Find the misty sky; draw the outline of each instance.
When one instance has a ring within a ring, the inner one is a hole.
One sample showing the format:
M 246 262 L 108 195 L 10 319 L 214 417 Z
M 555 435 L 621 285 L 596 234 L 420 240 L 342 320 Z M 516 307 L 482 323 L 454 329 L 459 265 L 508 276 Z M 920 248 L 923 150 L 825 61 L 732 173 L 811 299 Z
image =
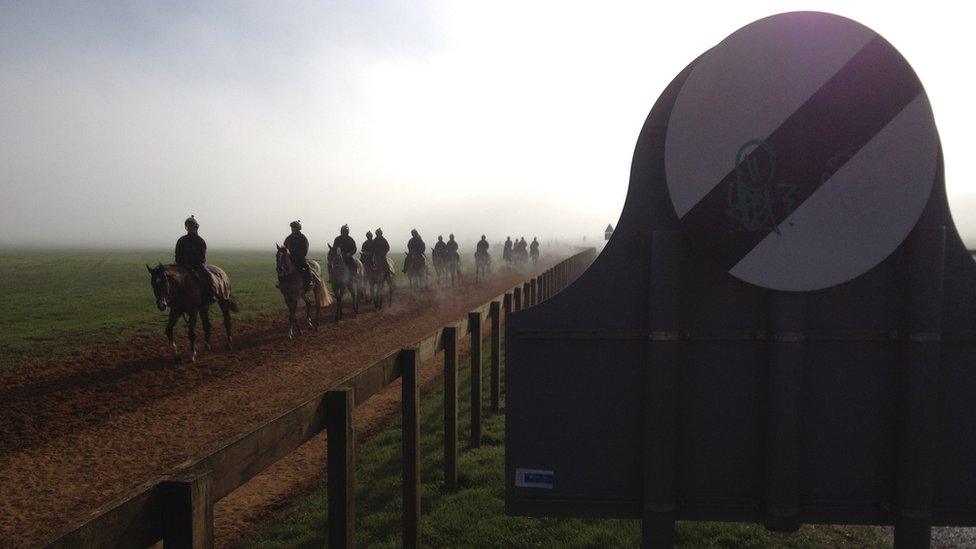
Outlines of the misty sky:
M 976 113 L 973 103 L 971 10 L 962 2 L 723 2 L 706 9 L 700 2 L 586 3 L 544 2 L 414 2 L 96 3 L 0 0 L 0 246 L 169 246 L 182 232 L 182 219 L 195 213 L 210 247 L 270 246 L 288 233 L 288 221 L 301 218 L 316 250 L 349 222 L 356 238 L 381 225 L 395 246 L 416 226 L 431 243 L 437 233 L 455 232 L 466 240 L 486 232 L 493 242 L 510 235 L 596 239 L 608 221 L 616 224 L 625 197 L 634 143 L 648 111 L 666 84 L 691 60 L 741 26 L 766 15 L 798 9 L 815 9 L 845 15 L 868 25 L 891 41 L 916 69 L 931 99 L 945 152 L 946 178 L 957 224 L 971 243 L 976 235 L 976 182 L 969 144 Z

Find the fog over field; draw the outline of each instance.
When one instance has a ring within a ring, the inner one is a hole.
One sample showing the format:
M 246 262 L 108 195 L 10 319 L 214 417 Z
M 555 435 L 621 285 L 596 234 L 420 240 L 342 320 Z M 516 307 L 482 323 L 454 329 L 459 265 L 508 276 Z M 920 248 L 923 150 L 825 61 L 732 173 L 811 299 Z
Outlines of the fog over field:
M 202 3 L 0 2 L 0 238 L 2 247 L 168 247 L 182 232 L 182 219 L 194 213 L 211 247 L 266 247 L 288 234 L 288 221 L 301 218 L 316 249 L 348 222 L 356 238 L 381 225 L 396 247 L 417 227 L 429 243 L 452 230 L 466 241 L 486 232 L 493 243 L 511 236 L 597 240 L 608 221 L 615 224 L 626 195 L 634 143 L 648 110 L 663 88 L 687 63 L 739 27 L 762 16 L 795 9 L 819 9 L 851 17 L 883 34 L 912 62 L 930 96 L 945 150 L 947 184 L 957 223 L 971 247 L 976 241 L 976 177 L 969 153 L 970 131 L 976 120 L 966 53 L 972 51 L 965 3 L 829 2 L 670 3 L 456 2 L 388 2 Z

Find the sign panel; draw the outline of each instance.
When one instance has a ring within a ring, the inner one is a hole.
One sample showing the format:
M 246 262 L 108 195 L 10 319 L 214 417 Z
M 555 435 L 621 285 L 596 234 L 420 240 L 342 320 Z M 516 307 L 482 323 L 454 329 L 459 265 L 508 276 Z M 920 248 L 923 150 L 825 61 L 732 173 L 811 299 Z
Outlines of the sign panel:
M 702 519 L 791 524 L 806 522 L 878 524 L 976 525 L 976 410 L 976 267 L 952 223 L 945 196 L 941 148 L 925 92 L 904 59 L 877 34 L 850 20 L 820 12 L 780 14 L 748 25 L 691 63 L 663 92 L 645 122 L 635 149 L 627 201 L 612 237 L 590 268 L 569 287 L 537 306 L 510 314 L 506 321 L 506 504 L 508 513 L 543 516 L 643 517 L 646 525 Z M 554 471 L 550 488 L 530 486 L 525 470 Z
M 820 289 L 850 280 L 878 264 L 901 243 L 920 216 L 930 194 L 938 157 L 938 141 L 929 101 L 911 67 L 889 43 L 869 29 L 849 19 L 823 14 L 790 14 L 761 20 L 739 30 L 702 56 L 679 91 L 668 124 L 665 154 L 667 184 L 674 209 L 695 245 L 738 278 L 769 289 L 802 291 Z

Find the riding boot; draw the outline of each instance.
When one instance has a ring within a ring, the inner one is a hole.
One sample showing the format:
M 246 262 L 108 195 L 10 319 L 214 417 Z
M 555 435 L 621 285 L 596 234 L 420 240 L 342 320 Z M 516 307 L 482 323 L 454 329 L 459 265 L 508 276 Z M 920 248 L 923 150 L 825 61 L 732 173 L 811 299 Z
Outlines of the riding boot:
M 306 289 L 310 290 L 314 288 L 314 280 L 311 271 L 306 265 L 302 271 Z

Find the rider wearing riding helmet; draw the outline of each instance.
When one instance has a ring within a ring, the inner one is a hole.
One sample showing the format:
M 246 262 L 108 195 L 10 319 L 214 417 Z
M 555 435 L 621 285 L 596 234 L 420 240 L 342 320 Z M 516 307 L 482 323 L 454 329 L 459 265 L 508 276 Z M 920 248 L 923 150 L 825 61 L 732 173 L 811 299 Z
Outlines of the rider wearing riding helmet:
M 306 258 L 309 250 L 309 243 L 305 235 L 301 232 L 302 226 L 300 220 L 290 222 L 291 233 L 284 239 L 284 246 L 288 248 L 291 261 L 293 266 L 301 271 L 306 287 L 311 288 L 313 285 L 313 277 Z
M 477 253 L 487 253 L 489 248 L 489 244 L 486 239 L 486 235 L 482 235 L 481 240 L 477 243 L 476 248 Z
M 356 265 L 354 256 L 358 249 L 356 243 L 349 234 L 349 229 L 348 225 L 343 225 L 340 230 L 340 235 L 335 238 L 333 244 L 333 248 L 338 248 L 346 264 L 351 270 L 356 271 Z
M 207 245 L 203 238 L 198 235 L 199 224 L 192 214 L 184 223 L 187 234 L 179 238 L 175 247 L 175 263 L 180 266 L 189 269 L 195 273 L 202 285 L 202 300 L 207 302 L 215 297 L 215 290 L 212 278 L 206 266 L 206 255 Z
M 443 235 L 438 235 L 438 240 L 435 244 L 432 249 L 432 256 L 436 258 L 439 257 L 443 257 L 447 250 L 447 246 L 443 239 Z
M 447 249 L 449 253 L 456 255 L 458 251 L 458 244 L 455 240 L 454 234 L 450 234 L 448 242 L 446 244 Z
M 390 250 L 390 246 L 387 240 L 383 236 L 383 232 L 381 228 L 376 228 L 376 237 L 371 241 L 370 250 L 372 253 L 376 254 L 378 258 L 385 259 Z
M 408 242 L 407 247 L 408 251 L 407 260 L 405 259 L 403 271 L 407 272 L 412 263 L 414 257 L 425 257 L 426 245 L 415 228 L 410 231 L 412 236 Z
M 372 246 L 374 242 L 373 235 L 371 231 L 367 231 L 365 240 L 362 242 L 360 250 L 361 256 L 365 258 L 372 253 Z

